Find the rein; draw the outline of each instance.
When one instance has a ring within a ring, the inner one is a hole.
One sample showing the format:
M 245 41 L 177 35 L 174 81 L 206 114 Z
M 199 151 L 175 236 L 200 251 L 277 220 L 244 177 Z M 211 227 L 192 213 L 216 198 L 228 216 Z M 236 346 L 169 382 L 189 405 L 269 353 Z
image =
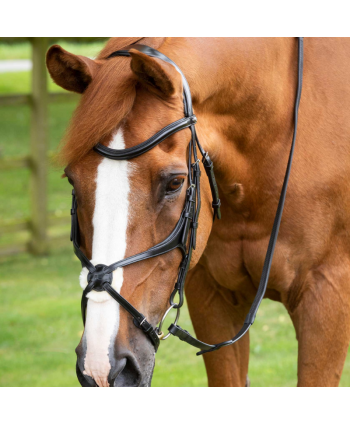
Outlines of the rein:
M 160 59 L 174 66 L 182 77 L 183 87 L 184 117 L 165 127 L 147 140 L 140 144 L 130 148 L 118 150 L 105 147 L 99 143 L 93 148 L 97 153 L 111 160 L 126 160 L 135 158 L 145 153 L 175 133 L 186 128 L 191 129 L 191 137 L 188 148 L 189 153 L 188 166 L 188 183 L 185 204 L 179 220 L 171 234 L 163 241 L 147 250 L 109 265 L 101 264 L 94 266 L 81 250 L 79 244 L 79 226 L 77 212 L 77 202 L 73 188 L 72 192 L 71 227 L 71 240 L 73 244 L 75 253 L 82 265 L 88 269 L 88 283 L 82 294 L 81 308 L 84 325 L 86 320 L 87 294 L 93 290 L 98 291 L 106 291 L 126 310 L 132 315 L 134 325 L 142 330 L 150 339 L 157 351 L 161 339 L 166 340 L 171 334 L 201 350 L 196 355 L 214 351 L 234 343 L 244 335 L 253 323 L 257 312 L 266 290 L 274 251 L 276 243 L 283 210 L 294 151 L 297 130 L 298 110 L 301 96 L 303 64 L 303 38 L 298 37 L 298 78 L 297 91 L 294 110 L 294 131 L 288 163 L 281 193 L 259 285 L 255 298 L 242 328 L 233 339 L 217 344 L 211 345 L 198 340 L 177 324 L 181 307 L 184 301 L 184 284 L 191 260 L 192 252 L 196 247 L 196 234 L 201 205 L 200 186 L 200 178 L 201 174 L 197 148 L 202 156 L 202 160 L 209 182 L 213 199 L 213 218 L 221 219 L 220 203 L 218 188 L 216 182 L 213 163 L 200 144 L 196 132 L 195 126 L 197 119 L 193 113 L 191 93 L 186 78 L 176 64 L 163 54 L 152 48 L 139 44 L 128 46 L 111 54 L 108 58 L 119 56 L 130 56 L 129 50 L 133 48 L 149 56 Z M 150 258 L 164 254 L 178 247 L 182 253 L 182 260 L 180 264 L 178 278 L 169 300 L 170 306 L 164 315 L 158 327 L 154 328 L 143 315 L 112 287 L 113 273 L 116 269 Z M 168 334 L 164 335 L 161 330 L 165 317 L 172 308 L 177 309 L 177 315 L 174 323 L 170 325 Z M 179 302 L 175 303 L 174 298 L 179 293 Z

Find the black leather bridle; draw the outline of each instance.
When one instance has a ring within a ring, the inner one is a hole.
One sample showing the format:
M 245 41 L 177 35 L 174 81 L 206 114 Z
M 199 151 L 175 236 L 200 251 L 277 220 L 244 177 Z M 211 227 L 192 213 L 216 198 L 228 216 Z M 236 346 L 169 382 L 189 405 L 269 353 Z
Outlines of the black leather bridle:
M 171 234 L 163 241 L 147 250 L 109 265 L 101 264 L 94 266 L 79 248 L 79 229 L 77 213 L 77 203 L 74 188 L 72 192 L 71 227 L 71 240 L 73 244 L 75 253 L 81 262 L 82 266 L 88 269 L 88 283 L 82 294 L 81 308 L 84 325 L 87 303 L 87 294 L 91 291 L 105 291 L 133 316 L 134 325 L 142 330 L 150 339 L 157 351 L 160 339 L 165 338 L 159 328 L 155 328 L 147 321 L 145 316 L 135 308 L 111 286 L 113 278 L 113 273 L 117 268 L 126 266 L 143 260 L 161 255 L 177 248 L 181 250 L 183 258 L 180 264 L 178 278 L 169 301 L 170 307 L 166 313 L 172 308 L 179 310 L 183 304 L 184 298 L 184 285 L 191 259 L 192 252 L 196 247 L 196 234 L 201 203 L 200 186 L 200 171 L 197 147 L 202 157 L 202 162 L 209 180 L 213 199 L 214 218 L 221 218 L 219 193 L 214 174 L 213 165 L 208 153 L 204 151 L 198 140 L 195 128 L 197 119 L 193 113 L 190 89 L 185 77 L 176 64 L 163 54 L 156 50 L 145 45 L 135 44 L 113 53 L 107 59 L 119 56 L 130 56 L 129 49 L 135 49 L 149 56 L 160 59 L 174 66 L 182 77 L 183 87 L 184 117 L 165 127 L 146 141 L 138 145 L 127 149 L 117 150 L 98 144 L 93 149 L 99 154 L 111 160 L 126 160 L 135 158 L 145 153 L 175 133 L 186 128 L 191 129 L 191 137 L 188 148 L 188 186 L 186 196 L 185 205 L 179 220 Z M 298 42 L 298 78 L 297 91 L 294 110 L 294 131 L 288 164 L 264 264 L 259 286 L 255 298 L 242 328 L 235 337 L 227 341 L 213 345 L 199 341 L 177 325 L 177 319 L 169 328 L 169 333 L 199 349 L 198 355 L 216 350 L 232 344 L 241 338 L 248 330 L 253 323 L 258 309 L 266 291 L 272 259 L 282 215 L 293 156 L 297 129 L 298 110 L 300 101 L 302 85 L 303 55 L 303 38 L 299 37 Z M 175 304 L 174 297 L 179 294 L 179 301 Z

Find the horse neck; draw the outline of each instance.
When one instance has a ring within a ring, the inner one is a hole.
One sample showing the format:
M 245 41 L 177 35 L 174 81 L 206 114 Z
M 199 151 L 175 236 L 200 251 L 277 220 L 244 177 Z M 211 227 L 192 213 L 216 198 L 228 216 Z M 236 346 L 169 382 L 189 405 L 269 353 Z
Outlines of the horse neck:
M 287 157 L 293 128 L 293 107 L 295 98 L 297 70 L 297 43 L 295 39 L 249 39 L 245 38 L 241 39 L 208 39 L 186 38 L 166 40 L 161 49 L 177 63 L 183 71 L 190 85 L 193 99 L 194 110 L 198 118 L 197 130 L 201 142 L 214 159 L 221 187 L 225 187 L 225 180 L 230 182 L 247 178 L 253 166 L 260 168 L 264 163 L 263 157 L 269 164 L 281 155 Z M 281 176 L 285 167 L 285 160 L 281 160 Z

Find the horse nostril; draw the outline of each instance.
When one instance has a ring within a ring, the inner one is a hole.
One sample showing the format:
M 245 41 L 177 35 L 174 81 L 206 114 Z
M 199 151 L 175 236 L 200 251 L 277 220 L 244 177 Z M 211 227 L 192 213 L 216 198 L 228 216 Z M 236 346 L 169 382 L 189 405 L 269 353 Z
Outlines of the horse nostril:
M 141 373 L 135 359 L 132 357 L 126 357 L 121 360 L 121 362 L 125 362 L 125 364 L 119 372 L 114 381 L 113 386 L 116 387 L 139 387 L 141 380 Z

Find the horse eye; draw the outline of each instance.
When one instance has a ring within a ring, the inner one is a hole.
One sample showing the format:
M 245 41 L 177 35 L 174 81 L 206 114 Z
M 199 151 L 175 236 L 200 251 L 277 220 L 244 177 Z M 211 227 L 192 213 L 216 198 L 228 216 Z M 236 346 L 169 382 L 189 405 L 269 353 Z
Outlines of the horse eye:
M 168 193 L 172 193 L 180 189 L 182 186 L 184 182 L 184 178 L 180 177 L 175 177 L 177 178 L 173 178 L 167 185 L 166 190 Z

